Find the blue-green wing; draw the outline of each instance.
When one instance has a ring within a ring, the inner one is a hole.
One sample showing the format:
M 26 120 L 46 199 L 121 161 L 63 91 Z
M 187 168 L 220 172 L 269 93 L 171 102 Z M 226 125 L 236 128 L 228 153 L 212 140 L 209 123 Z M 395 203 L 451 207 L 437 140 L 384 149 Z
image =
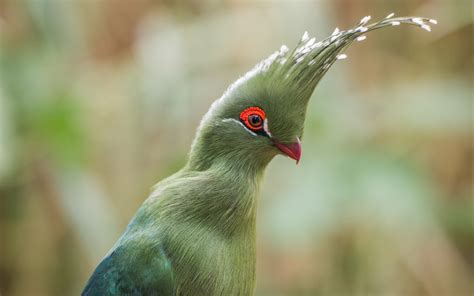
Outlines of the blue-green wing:
M 124 246 L 119 246 L 113 251 L 99 264 L 89 280 L 82 294 L 84 296 L 96 296 L 131 295 L 135 296 L 142 295 L 171 296 L 174 295 L 174 285 L 172 269 L 169 261 L 160 245 L 144 248 L 140 251 L 137 251 L 133 243 L 129 243 Z

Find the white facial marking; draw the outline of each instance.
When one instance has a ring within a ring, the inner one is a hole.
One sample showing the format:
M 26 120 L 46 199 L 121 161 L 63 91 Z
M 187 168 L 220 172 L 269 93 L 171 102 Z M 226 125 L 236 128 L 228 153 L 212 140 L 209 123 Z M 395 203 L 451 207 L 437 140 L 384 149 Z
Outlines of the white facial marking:
M 233 118 L 226 118 L 228 119 L 223 119 L 222 122 L 235 122 L 239 124 L 248 132 L 252 135 L 254 136 L 258 136 L 257 134 L 245 127 L 245 125 L 241 122 Z
M 264 120 L 264 124 L 263 126 L 264 130 L 271 139 L 272 136 L 269 130 L 268 123 L 268 119 L 266 119 Z

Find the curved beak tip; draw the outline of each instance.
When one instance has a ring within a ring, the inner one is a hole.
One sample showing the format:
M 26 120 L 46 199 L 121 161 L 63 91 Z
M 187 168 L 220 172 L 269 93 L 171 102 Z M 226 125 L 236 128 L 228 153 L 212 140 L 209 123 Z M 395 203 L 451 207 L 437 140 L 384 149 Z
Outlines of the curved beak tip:
M 298 138 L 297 137 L 297 141 L 295 143 L 287 144 L 283 144 L 275 141 L 274 144 L 279 150 L 289 157 L 295 160 L 296 160 L 297 165 L 299 163 L 301 156 L 302 153 L 301 144 Z

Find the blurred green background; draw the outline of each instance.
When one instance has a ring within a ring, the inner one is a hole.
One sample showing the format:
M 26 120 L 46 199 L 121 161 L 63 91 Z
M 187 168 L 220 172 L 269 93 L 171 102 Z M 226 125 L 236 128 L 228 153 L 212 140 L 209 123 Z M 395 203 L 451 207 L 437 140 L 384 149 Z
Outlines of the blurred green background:
M 267 170 L 259 205 L 257 295 L 473 295 L 474 249 L 473 218 L 473 105 L 473 31 L 472 2 L 468 0 L 347 0 L 267 2 L 233 1 L 84 0 L 0 0 L 0 295 L 78 295 L 91 272 L 118 237 L 154 183 L 178 170 L 183 164 L 200 118 L 229 84 L 283 44 L 293 47 L 306 29 L 319 40 L 332 32 L 336 26 L 343 29 L 355 24 L 365 15 L 381 18 L 393 11 L 398 15 L 418 15 L 436 18 L 439 23 L 430 34 L 414 27 L 395 27 L 368 34 L 367 40 L 353 45 L 347 52 L 349 59 L 337 63 L 320 83 L 309 107 L 300 166 L 284 157 L 276 157 Z

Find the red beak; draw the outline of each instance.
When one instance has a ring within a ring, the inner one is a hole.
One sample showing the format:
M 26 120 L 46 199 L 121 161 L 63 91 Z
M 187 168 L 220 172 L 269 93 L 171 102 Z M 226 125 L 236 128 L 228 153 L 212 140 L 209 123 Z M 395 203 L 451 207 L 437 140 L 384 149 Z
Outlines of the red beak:
M 299 138 L 297 138 L 297 142 L 290 144 L 282 144 L 276 141 L 274 141 L 274 145 L 282 152 L 291 158 L 295 160 L 296 160 L 297 165 L 301 157 L 302 152 L 301 145 Z

